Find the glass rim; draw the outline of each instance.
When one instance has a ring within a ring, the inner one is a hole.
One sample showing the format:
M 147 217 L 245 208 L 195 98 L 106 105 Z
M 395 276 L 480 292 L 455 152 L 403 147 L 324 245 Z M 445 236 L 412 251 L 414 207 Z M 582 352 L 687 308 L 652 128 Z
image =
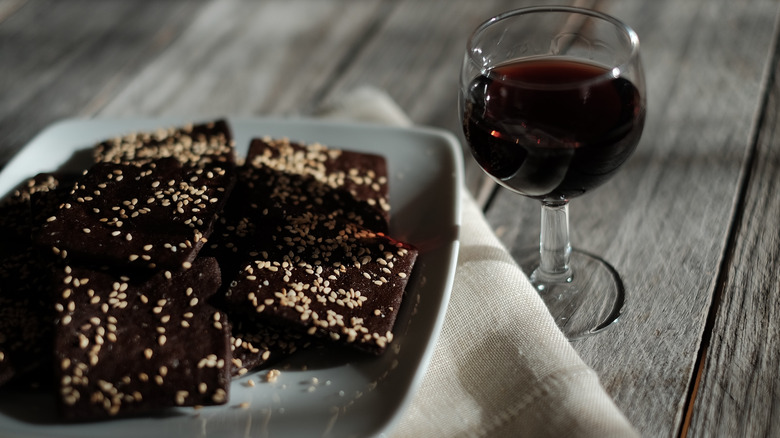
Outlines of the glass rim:
M 474 45 L 475 38 L 488 28 L 497 23 L 516 16 L 542 12 L 557 12 L 583 15 L 603 20 L 611 23 L 623 31 L 628 38 L 631 49 L 625 61 L 615 65 L 605 66 L 607 71 L 602 74 L 583 81 L 576 81 L 565 84 L 558 84 L 552 87 L 565 87 L 575 85 L 581 85 L 599 81 L 605 78 L 615 78 L 620 77 L 628 70 L 628 66 L 639 56 L 639 37 L 633 28 L 611 15 L 590 9 L 570 6 L 532 6 L 506 11 L 485 20 L 471 33 L 467 41 L 467 55 L 471 63 L 480 65 L 475 56 Z M 480 67 L 480 71 L 484 74 L 491 70 Z M 548 87 L 550 85 L 534 84 L 536 86 Z M 535 57 L 543 57 L 547 55 L 542 54 Z M 528 59 L 533 58 L 528 55 Z

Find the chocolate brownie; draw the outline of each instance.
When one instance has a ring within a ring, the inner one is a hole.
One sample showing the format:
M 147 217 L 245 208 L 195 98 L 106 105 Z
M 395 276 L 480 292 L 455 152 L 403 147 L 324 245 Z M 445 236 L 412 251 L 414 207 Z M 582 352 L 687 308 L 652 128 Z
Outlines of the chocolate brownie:
M 51 361 L 53 316 L 49 286 L 50 266 L 33 250 L 30 234 L 32 225 L 31 218 L 31 197 L 54 191 L 58 187 L 61 178 L 50 174 L 40 174 L 22 184 L 0 203 L 0 233 L 3 237 L 3 243 L 0 247 L 0 386 L 13 380 L 21 384 L 30 383 L 38 384 L 46 380 Z
M 31 198 L 37 194 L 51 191 L 60 186 L 60 177 L 47 173 L 42 173 L 22 183 L 0 202 L 0 233 L 3 237 L 3 243 L 0 247 L 0 259 L 5 255 L 14 255 L 31 245 L 30 235 L 32 223 L 31 212 Z M 73 176 L 66 176 L 65 181 L 72 181 Z
M 253 315 L 266 323 L 337 341 L 371 353 L 381 354 L 393 338 L 392 331 L 410 275 L 418 254 L 417 250 L 409 245 L 380 234 L 347 226 L 339 239 L 316 242 L 293 256 L 265 259 L 260 257 L 248 261 L 228 288 L 225 298 L 228 308 L 237 315 Z
M 148 278 L 125 275 L 64 264 L 56 273 L 57 295 L 54 306 L 57 313 L 55 333 L 55 365 L 59 387 L 59 401 L 62 417 L 69 420 L 90 420 L 152 412 L 166 407 L 221 404 L 227 402 L 230 380 L 230 330 L 226 315 L 209 304 L 208 299 L 220 285 L 219 267 L 214 259 L 198 258 L 189 270 L 179 272 L 161 271 Z
M 234 142 L 229 124 L 224 120 L 217 120 L 212 122 L 193 124 L 171 127 L 150 132 L 137 132 L 106 140 L 96 145 L 94 149 L 95 162 L 103 162 L 143 164 L 162 158 L 171 157 L 175 158 L 183 164 L 198 166 L 209 163 L 219 163 L 223 166 L 235 164 Z
M 245 165 L 240 171 L 235 193 L 228 206 L 212 249 L 224 267 L 223 280 L 228 287 L 224 297 L 224 308 L 240 317 L 252 317 L 271 325 L 341 341 L 357 348 L 380 354 L 392 338 L 392 330 L 406 286 L 417 256 L 415 248 L 386 236 L 389 215 L 386 169 L 383 159 L 374 155 L 330 149 L 318 144 L 304 145 L 282 140 L 253 140 Z
M 41 262 L 33 248 L 29 247 L 16 254 L 3 257 L 0 261 L 0 387 L 13 380 L 20 384 L 39 384 L 47 379 L 51 361 L 53 317 L 49 287 L 49 272 Z
M 243 375 L 248 372 L 258 368 L 265 367 L 277 362 L 308 346 L 309 342 L 302 336 L 286 330 L 277 329 L 262 323 L 238 320 L 231 318 L 232 331 L 231 342 L 232 360 L 231 373 L 234 377 Z
M 106 163 L 97 163 L 81 176 L 54 213 L 47 217 L 34 235 L 35 242 L 58 253 L 64 251 L 73 257 L 99 263 L 140 268 L 180 270 L 189 266 L 211 233 L 216 216 L 222 209 L 233 187 L 234 177 L 232 172 L 218 164 L 206 164 L 201 167 L 183 166 L 174 158 L 164 158 L 141 165 Z
M 284 239 L 296 239 L 295 235 L 280 235 L 279 231 L 286 232 L 285 222 L 312 215 L 319 217 L 326 215 L 331 219 L 355 223 L 376 231 L 386 232 L 389 227 L 389 214 L 387 168 L 384 158 L 376 155 L 328 148 L 320 144 L 300 144 L 284 139 L 274 140 L 265 138 L 252 140 L 245 164 L 239 170 L 234 192 L 219 220 L 209 244 L 209 254 L 218 258 L 226 275 L 233 275 L 246 259 L 247 255 L 254 257 L 258 250 L 267 255 L 271 252 L 286 253 L 288 249 Z M 318 232 L 332 234 L 333 230 L 323 229 Z
M 252 140 L 246 160 L 249 175 L 245 175 L 245 181 L 256 193 L 256 197 L 275 204 L 283 203 L 286 207 L 313 208 L 327 208 L 329 213 L 340 212 L 346 219 L 375 231 L 388 232 L 390 213 L 387 167 L 385 159 L 378 155 L 330 148 L 318 143 L 307 144 L 292 142 L 287 139 L 265 139 Z M 271 171 L 265 175 L 257 173 L 256 168 Z

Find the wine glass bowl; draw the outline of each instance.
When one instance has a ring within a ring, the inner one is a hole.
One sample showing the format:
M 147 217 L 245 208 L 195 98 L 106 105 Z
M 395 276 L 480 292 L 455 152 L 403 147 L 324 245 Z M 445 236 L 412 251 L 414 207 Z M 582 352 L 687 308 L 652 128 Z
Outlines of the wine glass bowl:
M 542 202 L 542 229 L 539 249 L 521 259 L 521 264 L 563 331 L 571 339 L 594 334 L 618 319 L 625 301 L 624 287 L 614 268 L 596 256 L 571 250 L 568 229 L 568 202 L 608 181 L 632 154 L 642 133 L 646 111 L 645 86 L 636 32 L 616 19 L 596 11 L 567 7 L 537 7 L 511 11 L 492 18 L 479 26 L 469 38 L 461 70 L 459 102 L 464 135 L 477 162 L 496 182 L 514 192 Z

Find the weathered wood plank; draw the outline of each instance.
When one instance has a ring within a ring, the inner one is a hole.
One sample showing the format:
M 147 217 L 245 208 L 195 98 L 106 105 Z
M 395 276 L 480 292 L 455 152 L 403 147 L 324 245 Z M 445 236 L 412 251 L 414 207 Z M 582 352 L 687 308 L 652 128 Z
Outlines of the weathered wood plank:
M 655 1 L 599 1 L 596 7 L 625 19 L 639 31 L 648 78 L 649 118 L 638 152 L 612 181 L 572 204 L 573 243 L 605 256 L 623 275 L 630 293 L 628 311 L 619 325 L 598 336 L 575 344 L 585 360 L 598 371 L 604 384 L 629 419 L 646 436 L 675 436 L 679 430 L 710 306 L 722 265 L 728 268 L 692 421 L 691 435 L 776 434 L 778 349 L 777 296 L 778 223 L 776 130 L 780 87 L 775 85 L 752 169 L 747 169 L 764 86 L 777 31 L 775 20 L 780 4 L 771 0 L 743 0 L 738 4 L 724 0 Z M 300 115 L 357 86 L 373 85 L 388 91 L 415 123 L 441 127 L 460 135 L 457 105 L 457 79 L 466 38 L 477 24 L 495 13 L 537 2 L 508 0 L 428 2 L 243 0 L 136 2 L 6 0 L 0 3 L 0 167 L 33 135 L 57 118 L 77 116 L 151 116 Z M 512 252 L 538 242 L 538 204 L 501 190 L 489 210 L 489 220 Z M 748 170 L 752 171 L 733 254 L 727 254 L 732 223 Z M 478 193 L 483 176 L 465 150 L 470 191 Z
M 312 106 L 320 92 L 340 70 L 364 37 L 372 33 L 375 21 L 383 16 L 381 12 L 387 6 L 379 1 L 356 2 L 278 1 L 263 2 L 243 1 L 213 1 L 204 6 L 193 19 L 192 24 L 173 46 L 145 69 L 99 113 L 108 116 L 141 115 L 148 116 L 171 115 L 205 118 L 224 116 L 277 115 L 294 115 Z
M 142 66 L 166 48 L 189 23 L 191 15 L 199 9 L 200 1 L 147 2 L 140 8 L 135 2 L 104 2 L 82 1 L 56 2 L 31 0 L 23 3 L 6 2 L 0 27 L 0 63 L 2 70 L 0 82 L 0 169 L 28 141 L 41 129 L 60 118 L 91 114 L 135 75 Z
M 15 66 L 2 76 L 0 91 L 0 167 L 40 129 L 61 118 L 79 116 L 140 116 L 173 115 L 205 118 L 229 115 L 293 115 L 314 107 L 323 90 L 350 60 L 350 55 L 392 4 L 379 1 L 354 2 L 272 1 L 152 2 L 140 7 L 132 2 L 48 2 L 31 0 L 8 15 L 0 30 L 0 39 L 5 40 L 2 63 Z
M 635 155 L 612 181 L 571 203 L 573 244 L 604 256 L 623 276 L 629 296 L 627 311 L 617 326 L 597 336 L 574 344 L 585 360 L 598 371 L 605 386 L 634 425 L 646 436 L 675 436 L 679 430 L 698 351 L 728 235 L 763 88 L 778 6 L 777 2 L 761 1 L 745 2 L 737 8 L 725 1 L 635 1 L 627 2 L 603 2 L 599 8 L 624 19 L 639 31 L 648 82 L 648 119 L 644 135 Z M 489 212 L 489 219 L 511 249 L 516 252 L 537 242 L 539 205 L 502 190 Z
M 7 18 L 14 14 L 27 0 L 1 0 L 0 3 L 0 24 Z
M 780 382 L 777 377 L 780 366 L 780 277 L 780 196 L 780 142 L 780 81 L 774 76 L 752 163 L 733 250 L 727 256 L 728 266 L 711 336 L 708 343 L 700 386 L 694 404 L 689 436 L 780 436 Z M 773 66 L 776 72 L 779 65 L 776 53 Z

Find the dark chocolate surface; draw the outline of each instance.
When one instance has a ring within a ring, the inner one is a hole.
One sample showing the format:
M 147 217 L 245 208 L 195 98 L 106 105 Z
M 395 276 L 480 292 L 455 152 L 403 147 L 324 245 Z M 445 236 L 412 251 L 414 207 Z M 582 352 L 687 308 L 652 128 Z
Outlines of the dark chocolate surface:
M 306 348 L 309 342 L 301 335 L 256 322 L 243 321 L 232 317 L 232 334 L 231 338 L 232 360 L 231 372 L 233 376 L 240 376 L 252 370 L 272 365 L 301 349 Z
M 236 160 L 231 129 L 225 120 L 217 120 L 212 122 L 162 128 L 152 132 L 136 132 L 103 141 L 94 147 L 94 155 L 96 162 L 108 162 L 130 164 L 144 164 L 162 158 L 173 157 L 183 164 L 199 166 L 210 163 L 220 163 L 223 167 L 227 165 L 234 165 Z
M 190 269 L 179 272 L 161 271 L 149 278 L 132 277 L 67 265 L 58 270 L 55 280 L 58 285 L 56 304 L 55 365 L 58 375 L 61 415 L 68 420 L 85 420 L 144 413 L 167 407 L 222 404 L 228 400 L 230 377 L 230 330 L 226 315 L 209 304 L 207 299 L 215 293 L 220 283 L 219 267 L 214 259 L 198 258 Z
M 208 164 L 203 167 L 182 166 L 174 159 L 168 158 L 151 162 L 140 166 L 109 163 L 97 163 L 75 183 L 67 196 L 52 215 L 46 218 L 33 237 L 38 245 L 52 248 L 55 252 L 66 251 L 72 257 L 109 265 L 179 270 L 191 264 L 212 231 L 216 216 L 222 209 L 233 186 L 233 176 L 231 171 L 217 165 Z
M 58 187 L 61 179 L 50 174 L 40 174 L 23 183 L 0 203 L 0 233 L 2 240 L 0 247 L 0 386 L 15 380 L 21 384 L 39 384 L 46 381 L 51 362 L 53 315 L 50 287 L 50 267 L 33 248 L 30 235 L 32 227 L 31 198 L 52 192 Z
M 243 178 L 256 191 L 259 197 L 287 207 L 315 208 L 320 207 L 374 231 L 387 232 L 389 227 L 390 210 L 387 165 L 383 156 L 330 148 L 317 143 L 307 144 L 292 142 L 286 139 L 255 139 L 251 142 L 244 169 L 253 169 Z M 255 169 L 265 169 L 271 172 L 266 175 L 258 175 Z
M 227 403 L 230 378 L 273 364 L 321 339 L 380 355 L 393 339 L 392 331 L 418 252 L 414 247 L 387 236 L 390 215 L 386 164 L 383 157 L 282 140 L 254 139 L 244 165 L 237 169 L 229 126 L 222 121 L 129 135 L 100 143 L 95 149 L 96 165 L 60 186 L 52 175 L 40 175 L 0 204 L 0 229 L 9 239 L 0 254 L 0 385 L 30 371 L 52 376 L 41 367 L 52 368 L 62 418 L 78 422 L 147 413 L 170 407 Z
M 320 145 L 301 145 L 282 140 L 253 140 L 245 165 L 240 171 L 234 196 L 229 203 L 209 251 L 214 251 L 224 268 L 225 309 L 245 317 L 253 315 L 261 321 L 307 334 L 339 341 L 373 353 L 381 353 L 392 339 L 392 330 L 408 279 L 418 254 L 415 249 L 367 226 L 372 225 L 386 231 L 388 215 L 385 162 L 373 155 L 327 149 Z

